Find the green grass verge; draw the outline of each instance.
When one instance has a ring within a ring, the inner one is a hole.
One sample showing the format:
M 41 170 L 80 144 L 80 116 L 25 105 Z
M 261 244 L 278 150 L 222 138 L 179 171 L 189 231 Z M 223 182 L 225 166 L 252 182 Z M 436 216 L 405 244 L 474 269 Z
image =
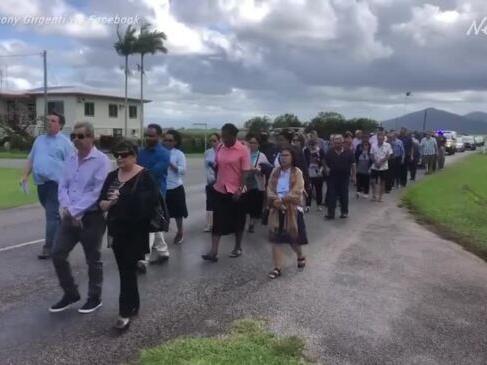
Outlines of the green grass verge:
M 177 339 L 155 348 L 143 350 L 141 354 L 140 365 L 158 365 L 162 364 L 181 365 L 221 365 L 225 364 L 240 365 L 277 365 L 308 364 L 303 356 L 304 344 L 302 340 L 296 337 L 279 338 L 264 329 L 264 325 L 261 321 L 246 320 L 236 321 L 229 335 L 220 337 L 204 338 L 185 338 Z
M 28 204 L 36 203 L 38 201 L 36 188 L 31 181 L 30 183 L 30 194 L 25 194 L 21 191 L 19 183 L 22 173 L 22 169 L 6 168 L 0 168 L 0 209 L 10 208 Z
M 450 239 L 455 240 L 474 253 L 487 260 L 487 222 L 486 218 L 487 204 L 487 155 L 475 154 L 439 173 L 428 177 L 408 189 L 403 197 L 403 201 L 420 219 L 433 226 L 437 232 Z
M 0 151 L 0 158 L 7 159 L 26 159 L 28 155 L 28 152 L 20 151 Z

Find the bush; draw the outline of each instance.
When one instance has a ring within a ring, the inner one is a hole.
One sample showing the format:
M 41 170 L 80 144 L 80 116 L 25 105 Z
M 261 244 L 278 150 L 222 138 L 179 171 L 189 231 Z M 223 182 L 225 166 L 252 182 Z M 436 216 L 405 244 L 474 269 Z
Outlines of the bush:
M 29 135 L 23 136 L 15 134 L 10 136 L 9 135 L 8 139 L 10 143 L 10 149 L 15 150 L 25 151 L 29 151 L 30 150 L 32 146 L 35 138 Z

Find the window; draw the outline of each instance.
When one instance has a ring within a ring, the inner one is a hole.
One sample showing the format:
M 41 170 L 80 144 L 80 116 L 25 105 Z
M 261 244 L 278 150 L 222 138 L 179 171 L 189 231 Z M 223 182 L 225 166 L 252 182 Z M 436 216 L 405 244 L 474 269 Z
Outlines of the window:
M 122 137 L 123 135 L 123 129 L 121 128 L 114 128 L 113 131 L 113 136 L 116 137 Z
M 137 118 L 137 106 L 133 105 L 130 105 L 129 108 L 129 118 Z
M 84 115 L 87 116 L 94 116 L 95 114 L 95 107 L 93 102 L 85 102 L 84 105 Z
M 55 112 L 64 115 L 64 102 L 62 101 L 49 101 L 48 104 L 48 114 L 50 114 L 53 112 Z
M 117 118 L 118 116 L 118 108 L 117 104 L 109 104 L 109 117 L 113 118 Z

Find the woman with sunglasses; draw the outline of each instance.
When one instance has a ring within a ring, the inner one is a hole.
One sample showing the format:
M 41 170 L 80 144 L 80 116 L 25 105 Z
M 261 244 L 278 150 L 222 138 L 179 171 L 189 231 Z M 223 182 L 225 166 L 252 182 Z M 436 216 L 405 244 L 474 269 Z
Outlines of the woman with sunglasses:
M 207 182 L 206 189 L 206 221 L 207 223 L 204 232 L 211 232 L 213 225 L 213 216 L 214 202 L 213 185 L 216 180 L 216 153 L 218 149 L 221 144 L 220 139 L 220 135 L 217 133 L 213 133 L 209 138 L 209 144 L 210 148 L 207 149 L 204 154 L 204 160 L 206 175 Z
M 301 246 L 308 243 L 304 221 L 303 206 L 304 182 L 303 174 L 300 169 L 296 166 L 296 151 L 291 147 L 286 147 L 281 150 L 279 158 L 280 162 L 280 166 L 275 168 L 271 175 L 267 190 L 268 204 L 270 209 L 268 222 L 270 231 L 269 236 L 270 240 L 273 244 L 272 251 L 274 269 L 268 274 L 268 278 L 275 279 L 280 276 L 283 264 L 283 253 L 282 248 L 284 244 L 290 244 L 297 257 L 297 265 L 298 269 L 303 269 L 306 264 L 306 258 L 303 256 Z
M 168 170 L 167 183 L 166 202 L 170 218 L 174 218 L 176 220 L 177 228 L 177 232 L 173 242 L 175 244 L 182 244 L 184 239 L 183 226 L 183 218 L 188 218 L 188 213 L 186 204 L 185 191 L 183 183 L 183 177 L 186 171 L 186 158 L 183 152 L 179 149 L 182 143 L 182 138 L 180 133 L 174 130 L 168 130 L 163 138 L 164 145 L 170 152 L 170 162 Z
M 152 177 L 150 171 L 137 164 L 137 148 L 130 141 L 123 141 L 115 146 L 113 154 L 116 159 L 118 169 L 110 173 L 105 181 L 100 197 L 99 207 L 107 213 L 108 241 L 113 250 L 119 271 L 120 279 L 119 317 L 114 328 L 124 330 L 128 328 L 132 317 L 138 314 L 139 307 L 139 297 L 137 281 L 137 262 L 145 257 L 145 253 L 149 253 L 149 224 L 155 210 L 155 206 L 160 198 L 159 188 Z

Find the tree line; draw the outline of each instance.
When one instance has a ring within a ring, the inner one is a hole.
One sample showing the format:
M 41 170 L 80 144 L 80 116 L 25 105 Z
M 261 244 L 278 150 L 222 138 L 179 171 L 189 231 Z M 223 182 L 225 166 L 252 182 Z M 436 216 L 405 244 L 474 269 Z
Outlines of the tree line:
M 319 112 L 316 116 L 309 121 L 301 121 L 296 115 L 287 113 L 280 115 L 273 119 L 266 116 L 257 116 L 247 120 L 244 124 L 244 128 L 250 132 L 257 134 L 264 131 L 268 132 L 272 130 L 287 128 L 303 128 L 305 133 L 307 133 L 312 130 L 316 130 L 321 138 L 328 138 L 332 134 L 343 134 L 348 131 L 362 130 L 366 132 L 371 132 L 375 130 L 379 124 L 376 120 L 365 118 L 360 118 L 346 119 L 342 114 L 334 112 Z

